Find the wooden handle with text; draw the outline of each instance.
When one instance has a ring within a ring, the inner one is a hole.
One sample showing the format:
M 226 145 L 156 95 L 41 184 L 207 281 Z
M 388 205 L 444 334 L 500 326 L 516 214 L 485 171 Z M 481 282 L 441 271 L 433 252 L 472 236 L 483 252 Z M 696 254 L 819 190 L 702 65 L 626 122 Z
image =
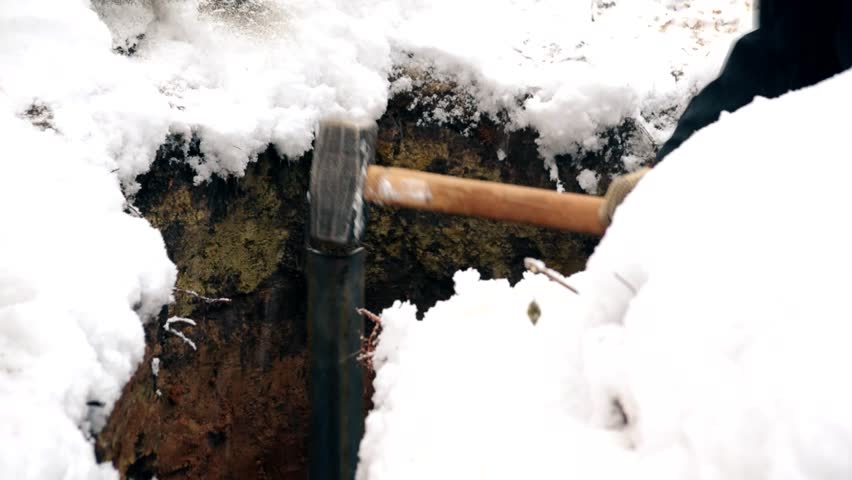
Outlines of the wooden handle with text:
M 364 191 L 365 199 L 378 204 L 513 222 L 601 236 L 605 230 L 598 219 L 598 210 L 603 201 L 602 197 L 570 193 L 561 193 L 551 190 L 461 178 L 392 167 L 369 166 Z

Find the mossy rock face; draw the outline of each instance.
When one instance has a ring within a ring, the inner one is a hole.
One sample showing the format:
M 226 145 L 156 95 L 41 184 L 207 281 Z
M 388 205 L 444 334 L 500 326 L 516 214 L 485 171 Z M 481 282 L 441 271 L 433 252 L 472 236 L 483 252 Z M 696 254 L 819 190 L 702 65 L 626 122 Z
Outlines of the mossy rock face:
M 201 190 L 185 183 L 174 186 L 162 198 L 162 203 L 153 203 L 145 216 L 158 228 L 175 248 L 171 249 L 172 259 L 179 267 L 178 288 L 191 290 L 203 295 L 238 295 L 252 293 L 277 270 L 283 259 L 291 228 L 298 225 L 295 217 L 301 212 L 299 208 L 286 209 L 281 203 L 288 187 L 298 189 L 302 184 L 292 185 L 293 179 L 285 175 L 285 185 L 278 184 L 280 167 L 274 160 L 263 160 L 252 165 L 253 172 L 240 181 L 215 181 Z M 226 204 L 217 205 L 210 202 L 223 195 L 227 195 L 232 199 Z M 186 309 L 178 308 L 175 314 L 189 313 Z M 204 189 L 205 195 L 197 195 Z
M 308 409 L 305 340 L 305 283 L 301 270 L 307 162 L 293 163 L 278 158 L 271 149 L 250 165 L 243 179 L 216 179 L 196 187 L 192 182 L 193 174 L 184 162 L 169 160 L 182 154 L 163 149 L 151 172 L 140 179 L 143 187 L 135 204 L 163 234 L 169 254 L 179 269 L 178 288 L 209 297 L 228 297 L 230 303 L 208 303 L 189 294 L 176 292 L 176 300 L 158 320 L 146 326 L 146 358 L 126 388 L 97 444 L 98 455 L 113 462 L 125 478 L 303 478 Z M 171 316 L 190 317 L 198 326 L 175 325 L 197 345 L 197 351 L 161 326 Z M 150 362 L 157 357 L 160 373 L 154 376 Z
M 455 271 L 469 267 L 478 269 L 485 278 L 507 278 L 518 281 L 523 273 L 523 258 L 529 256 L 543 259 L 551 266 L 565 273 L 572 273 L 581 269 L 597 242 L 594 238 L 538 228 L 480 219 L 450 216 L 371 205 L 365 243 L 369 253 L 367 268 L 367 304 L 383 308 L 396 299 L 407 299 L 417 304 L 421 311 L 452 294 L 452 276 Z M 392 102 L 389 112 L 381 119 L 377 149 L 377 164 L 402 167 L 461 177 L 554 189 L 537 149 L 535 133 L 529 130 L 507 133 L 501 126 L 484 122 L 464 136 L 460 129 L 418 124 L 419 113 L 409 110 L 404 99 Z M 502 150 L 507 159 L 498 161 L 498 150 Z
M 96 442 L 99 458 L 112 461 L 125 478 L 306 478 L 308 422 L 305 281 L 303 271 L 307 186 L 311 156 L 293 162 L 280 158 L 271 148 L 248 167 L 245 176 L 194 185 L 180 149 L 163 148 L 151 171 L 140 179 L 142 188 L 135 201 L 140 210 L 163 234 L 170 256 L 179 268 L 178 287 L 209 297 L 229 297 L 230 303 L 209 304 L 181 292 L 157 322 L 146 325 L 146 357 L 115 407 L 109 423 Z M 364 243 L 367 250 L 366 307 L 378 313 L 397 299 L 408 299 L 424 309 L 452 294 L 452 274 L 461 268 L 478 268 L 485 278 L 506 277 L 516 282 L 522 275 L 524 256 L 538 257 L 565 274 L 581 270 L 597 239 L 492 221 L 370 206 Z M 534 132 L 505 133 L 501 126 L 483 122 L 463 135 L 462 129 L 420 124 L 421 113 L 409 109 L 410 98 L 400 97 L 392 102 L 380 122 L 377 163 L 459 176 L 548 188 L 553 188 L 536 148 Z M 197 351 L 161 326 L 170 315 L 195 319 L 197 326 L 177 325 L 197 345 Z M 159 358 L 159 375 L 153 375 L 151 361 Z M 499 162 L 497 151 L 502 150 L 509 158 Z

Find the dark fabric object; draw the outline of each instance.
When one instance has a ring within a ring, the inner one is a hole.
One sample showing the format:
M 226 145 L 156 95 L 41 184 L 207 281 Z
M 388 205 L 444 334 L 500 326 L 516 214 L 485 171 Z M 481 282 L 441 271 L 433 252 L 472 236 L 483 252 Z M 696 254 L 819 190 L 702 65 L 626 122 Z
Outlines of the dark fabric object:
M 847 69 L 852 65 L 852 0 L 805 1 L 801 0 L 762 0 L 759 5 L 758 28 L 736 42 L 718 78 L 706 86 L 690 103 L 680 119 L 673 135 L 658 151 L 655 164 L 659 162 L 698 130 L 716 121 L 723 111 L 732 112 L 749 103 L 757 96 L 775 98 L 787 92 L 815 84 Z

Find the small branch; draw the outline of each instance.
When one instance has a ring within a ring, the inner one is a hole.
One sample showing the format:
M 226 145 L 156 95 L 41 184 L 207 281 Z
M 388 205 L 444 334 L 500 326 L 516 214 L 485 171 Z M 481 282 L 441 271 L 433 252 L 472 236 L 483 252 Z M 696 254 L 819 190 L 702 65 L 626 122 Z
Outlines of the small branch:
M 638 292 L 637 288 L 635 287 L 622 276 L 619 274 L 614 272 L 613 274 L 617 280 L 621 282 L 626 288 L 630 290 L 635 296 Z
M 212 298 L 203 296 L 192 290 L 181 289 L 179 288 L 174 288 L 174 291 L 192 296 L 206 303 L 212 304 L 219 303 L 231 303 L 232 299 L 223 297 L 217 298 Z
M 381 318 L 377 315 L 363 308 L 358 308 L 357 311 L 359 314 L 367 318 L 376 324 L 381 325 Z
M 187 337 L 180 331 L 172 328 L 171 325 L 178 323 L 185 323 L 193 326 L 197 325 L 195 321 L 191 319 L 180 317 L 170 317 L 165 323 L 163 327 L 166 331 L 175 335 L 180 338 L 194 350 L 197 351 L 197 346 L 192 340 Z
M 143 218 L 141 211 L 139 211 L 137 207 L 128 202 L 126 202 L 124 206 L 125 209 L 128 214 L 137 218 Z
M 566 288 L 579 296 L 578 290 L 569 284 L 563 275 L 556 271 L 547 267 L 543 261 L 529 257 L 524 259 L 525 268 L 533 273 L 542 274 L 549 278 L 550 280 L 555 282 Z
M 171 317 L 166 321 L 165 325 L 165 329 L 168 330 L 171 324 L 181 323 L 185 323 L 196 327 L 197 323 L 193 320 L 188 318 L 180 317 L 174 316 L 176 317 Z
M 373 358 L 378 342 L 378 337 L 382 329 L 381 317 L 363 308 L 358 308 L 356 311 L 361 315 L 374 323 L 374 327 L 368 338 L 362 335 L 360 339 L 361 343 L 360 350 L 356 360 L 362 363 L 369 372 L 374 372 Z

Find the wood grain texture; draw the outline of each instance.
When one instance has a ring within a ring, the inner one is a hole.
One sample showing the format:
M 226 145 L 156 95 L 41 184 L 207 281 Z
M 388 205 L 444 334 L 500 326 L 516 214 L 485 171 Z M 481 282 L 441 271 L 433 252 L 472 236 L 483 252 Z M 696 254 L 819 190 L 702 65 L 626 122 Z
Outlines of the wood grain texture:
M 505 221 L 602 236 L 605 230 L 598 219 L 598 210 L 603 201 L 601 197 L 571 193 L 564 193 L 543 189 L 461 178 L 392 167 L 369 166 L 363 194 L 367 200 L 378 204 Z

